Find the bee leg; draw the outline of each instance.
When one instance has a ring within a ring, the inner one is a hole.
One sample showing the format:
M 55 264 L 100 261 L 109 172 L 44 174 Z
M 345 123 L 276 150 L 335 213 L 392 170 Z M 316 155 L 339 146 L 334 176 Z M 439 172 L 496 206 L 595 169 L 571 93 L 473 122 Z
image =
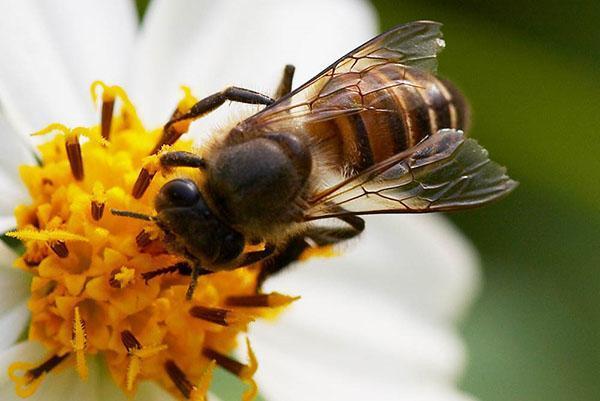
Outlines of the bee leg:
M 227 101 L 238 102 L 248 104 L 271 105 L 275 100 L 258 92 L 247 89 L 232 86 L 203 99 L 194 104 L 188 112 L 174 118 L 165 124 L 164 129 L 165 131 L 173 124 L 180 121 L 199 118 L 209 113 L 219 107 Z
M 313 227 L 308 231 L 291 238 L 282 250 L 269 259 L 265 261 L 257 280 L 257 289 L 260 289 L 266 279 L 278 273 L 286 268 L 291 264 L 297 261 L 305 250 L 316 245 L 320 247 L 331 245 L 350 239 L 358 235 L 364 230 L 365 224 L 363 219 L 354 215 L 347 215 L 338 217 L 351 227 Z
M 276 248 L 273 245 L 267 244 L 264 250 L 258 251 L 250 252 L 243 254 L 239 262 L 237 263 L 235 268 L 247 266 L 272 256 Z
M 181 151 L 174 151 L 165 153 L 160 156 L 160 161 L 161 167 L 167 168 L 172 167 L 191 167 L 203 169 L 206 167 L 206 162 L 203 158 L 196 154 L 191 152 Z
M 275 99 L 278 99 L 290 93 L 292 88 L 292 83 L 295 70 L 295 66 L 289 64 L 284 67 L 284 70 L 282 78 L 275 93 Z
M 198 263 L 194 263 L 192 266 L 190 278 L 190 282 L 186 292 L 186 300 L 191 300 L 193 296 L 195 289 L 197 285 L 198 279 L 201 274 L 200 273 L 204 270 Z

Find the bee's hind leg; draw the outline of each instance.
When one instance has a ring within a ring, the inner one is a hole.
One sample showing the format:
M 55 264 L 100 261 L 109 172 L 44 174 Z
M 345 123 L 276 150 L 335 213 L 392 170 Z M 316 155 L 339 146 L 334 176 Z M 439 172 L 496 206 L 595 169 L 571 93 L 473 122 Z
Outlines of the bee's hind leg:
M 339 216 L 338 218 L 348 224 L 350 227 L 314 227 L 303 233 L 296 236 L 292 237 L 284 247 L 272 257 L 268 259 L 264 262 L 260 273 L 257 280 L 257 291 L 261 288 L 266 279 L 280 272 L 299 259 L 302 253 L 309 248 L 316 246 L 321 247 L 337 244 L 342 241 L 350 239 L 357 236 L 364 230 L 365 224 L 363 219 L 355 215 Z
M 289 64 L 284 67 L 283 75 L 275 94 L 275 99 L 278 99 L 290 93 L 291 92 L 294 73 L 295 71 L 295 66 Z

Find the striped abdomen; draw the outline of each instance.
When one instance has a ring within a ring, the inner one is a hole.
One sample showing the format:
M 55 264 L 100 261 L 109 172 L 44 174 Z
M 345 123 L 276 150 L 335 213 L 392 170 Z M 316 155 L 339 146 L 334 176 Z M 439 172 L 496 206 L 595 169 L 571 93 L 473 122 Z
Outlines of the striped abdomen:
M 341 106 L 356 109 L 355 113 L 348 113 L 312 125 L 307 128 L 323 142 L 334 143 L 341 165 L 354 171 L 361 171 L 372 165 L 419 143 L 424 137 L 444 128 L 467 129 L 467 107 L 464 99 L 453 85 L 421 70 L 390 64 L 384 64 L 362 72 L 358 75 L 354 73 L 343 74 L 332 78 L 322 90 L 320 99 L 313 104 L 313 112 L 334 109 Z

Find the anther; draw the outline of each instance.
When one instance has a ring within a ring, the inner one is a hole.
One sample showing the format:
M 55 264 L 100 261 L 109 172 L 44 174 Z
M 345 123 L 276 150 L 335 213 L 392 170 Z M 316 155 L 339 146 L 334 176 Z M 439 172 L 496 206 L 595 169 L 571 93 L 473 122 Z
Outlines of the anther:
M 143 228 L 136 236 L 136 243 L 138 247 L 138 248 L 142 249 L 149 245 L 151 242 L 151 234 Z
M 43 376 L 51 371 L 71 354 L 67 353 L 62 355 L 54 355 L 42 363 L 37 366 L 31 367 L 32 364 L 24 362 L 16 362 L 10 365 L 8 369 L 8 374 L 10 378 L 16 385 L 16 392 L 20 397 L 25 398 L 33 395 L 41 383 Z M 18 374 L 19 371 L 24 371 L 23 375 Z
M 166 345 L 162 345 L 145 347 L 139 342 L 132 332 L 128 330 L 121 331 L 121 340 L 127 351 L 129 356 L 129 362 L 126 375 L 126 387 L 128 391 L 132 391 L 134 386 L 135 381 L 141 369 L 141 359 L 153 356 L 168 348 Z
M 54 253 L 59 257 L 61 258 L 65 258 L 69 256 L 69 251 L 67 246 L 65 242 L 61 240 L 54 240 L 56 241 L 51 241 L 49 242 L 49 246 Z
M 190 399 L 193 391 L 196 390 L 196 386 L 193 385 L 182 370 L 181 370 L 173 360 L 167 360 L 164 366 L 167 374 L 173 383 L 178 389 L 181 393 L 186 399 Z
M 74 134 L 67 134 L 65 141 L 65 146 L 68 159 L 70 164 L 71 170 L 73 176 L 76 180 L 81 181 L 84 177 L 84 169 L 82 157 L 81 148 L 79 141 L 78 136 Z
M 155 154 L 159 152 L 164 145 L 172 145 L 184 134 L 188 131 L 191 122 L 188 120 L 177 124 L 171 125 L 163 129 L 161 137 L 152 150 L 150 154 Z M 183 86 L 182 89 L 184 93 L 184 96 L 173 112 L 169 121 L 174 120 L 186 113 L 198 100 L 192 95 L 190 88 Z
M 149 186 L 156 172 L 150 172 L 147 168 L 142 168 L 134 184 L 132 191 L 132 196 L 136 199 L 141 198 Z
M 98 180 L 94 185 L 92 190 L 91 209 L 91 215 L 94 220 L 97 221 L 101 219 L 103 215 L 106 203 L 106 197 L 103 185 Z
M 211 348 L 204 348 L 202 351 L 203 356 L 216 362 L 216 364 L 233 374 L 249 385 L 242 398 L 243 401 L 249 401 L 254 399 L 258 392 L 257 385 L 253 377 L 258 367 L 257 361 L 248 339 L 246 339 L 248 358 L 248 364 L 243 364 L 238 361 L 227 356 Z
M 142 348 L 141 344 L 140 343 L 131 331 L 127 330 L 125 330 L 121 332 L 120 337 L 121 335 L 121 340 L 126 349 L 127 349 L 128 353 L 130 353 L 134 350 L 138 350 Z
M 225 309 L 200 306 L 194 306 L 189 309 L 189 314 L 194 317 L 223 326 L 228 326 L 240 323 L 249 323 L 253 318 L 242 316 L 234 311 Z
M 106 92 L 103 95 L 103 100 L 101 112 L 101 134 L 104 139 L 109 140 L 114 108 L 115 102 L 114 96 L 107 95 Z
M 187 126 L 185 130 L 177 129 L 182 127 L 178 126 L 170 126 L 163 130 L 160 138 L 150 153 L 151 154 L 155 154 L 159 152 L 161 148 L 165 145 L 173 145 L 183 134 L 187 132 Z M 183 114 L 177 109 L 172 113 L 171 119 L 174 119 L 178 117 Z
M 225 303 L 227 306 L 238 307 L 269 307 L 273 308 L 287 305 L 301 298 L 289 296 L 275 292 L 267 294 L 259 294 L 240 296 L 230 296 L 225 299 Z
M 101 219 L 103 215 L 105 207 L 105 203 L 97 202 L 99 201 L 92 200 L 91 203 L 91 215 L 94 220 L 97 221 Z
M 241 377 L 242 374 L 247 367 L 248 366 L 232 358 L 213 349 L 209 348 L 204 348 L 201 354 L 210 360 L 214 360 L 218 366 L 228 371 L 237 377 Z
M 74 311 L 72 334 L 72 346 L 76 356 L 76 369 L 80 377 L 85 380 L 88 375 L 88 371 L 85 358 L 85 350 L 87 347 L 87 340 L 86 325 L 80 314 L 79 307 L 77 306 Z

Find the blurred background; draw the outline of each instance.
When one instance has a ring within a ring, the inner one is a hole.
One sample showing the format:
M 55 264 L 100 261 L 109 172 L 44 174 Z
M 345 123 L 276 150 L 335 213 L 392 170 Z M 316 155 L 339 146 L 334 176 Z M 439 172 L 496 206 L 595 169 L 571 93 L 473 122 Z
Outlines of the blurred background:
M 600 19 L 600 1 L 512 0 L 482 2 L 477 0 L 413 1 L 372 0 L 380 16 L 381 31 L 410 20 L 429 19 L 443 22 L 447 47 L 440 58 L 440 72 L 463 89 L 472 104 L 474 124 L 471 135 L 484 144 L 495 160 L 509 167 L 511 176 L 522 184 L 508 199 L 485 209 L 449 215 L 476 245 L 483 259 L 484 289 L 462 326 L 470 356 L 469 364 L 461 383 L 462 388 L 483 401 L 533 400 L 558 401 L 571 400 L 598 401 L 600 392 L 600 209 L 600 34 L 597 23 Z M 221 394 L 226 393 L 225 377 L 220 376 Z M 138 1 L 142 15 L 147 1 Z
M 380 15 L 381 30 L 385 30 L 401 22 L 419 19 L 431 19 L 443 22 L 447 46 L 440 59 L 440 73 L 454 81 L 467 95 L 473 110 L 473 128 L 471 132 L 490 152 L 494 159 L 509 167 L 510 175 L 522 183 L 516 192 L 500 203 L 483 209 L 449 216 L 475 244 L 483 258 L 484 288 L 462 327 L 471 359 L 461 384 L 466 391 L 485 401 L 530 400 L 600 400 L 600 185 L 600 30 L 600 1 L 518 0 L 488 1 L 469 0 L 451 1 L 408 1 L 372 0 Z

